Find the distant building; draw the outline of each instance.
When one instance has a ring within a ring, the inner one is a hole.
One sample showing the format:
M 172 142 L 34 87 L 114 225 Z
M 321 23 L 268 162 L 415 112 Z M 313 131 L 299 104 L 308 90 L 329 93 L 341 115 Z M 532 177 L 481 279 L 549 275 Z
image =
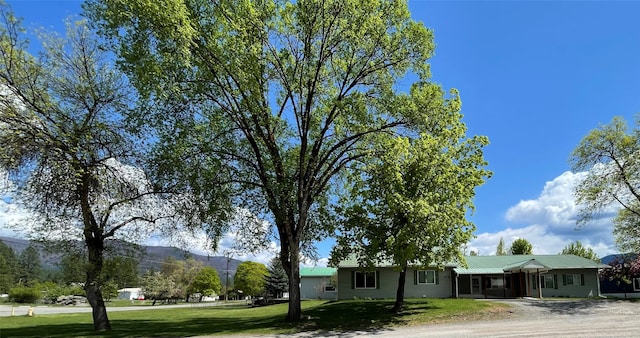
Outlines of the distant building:
M 301 299 L 337 299 L 337 290 L 336 285 L 333 284 L 331 280 L 333 275 L 337 273 L 337 268 L 321 267 L 300 267 L 300 283 Z
M 142 288 L 126 288 L 118 290 L 118 294 L 117 299 L 136 300 L 140 300 L 144 299 L 144 294 L 143 296 Z

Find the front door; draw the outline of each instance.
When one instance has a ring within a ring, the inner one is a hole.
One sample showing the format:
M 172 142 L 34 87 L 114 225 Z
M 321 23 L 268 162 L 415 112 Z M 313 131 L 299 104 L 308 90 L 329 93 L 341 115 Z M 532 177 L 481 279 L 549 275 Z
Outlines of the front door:
M 480 277 L 473 276 L 471 280 L 472 284 L 472 294 L 480 294 L 481 292 L 480 285 Z

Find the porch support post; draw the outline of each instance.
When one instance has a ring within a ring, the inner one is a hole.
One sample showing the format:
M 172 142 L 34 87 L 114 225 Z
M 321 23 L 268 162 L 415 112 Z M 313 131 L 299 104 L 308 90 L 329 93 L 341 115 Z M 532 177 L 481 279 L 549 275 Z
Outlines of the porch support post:
M 455 276 L 454 283 L 454 296 L 455 298 L 459 298 L 459 282 L 458 277 L 459 279 L 459 274 L 455 272 L 453 272 Z
M 541 270 L 537 269 L 537 276 L 538 292 L 538 298 L 542 298 L 542 285 L 540 275 L 540 271 Z

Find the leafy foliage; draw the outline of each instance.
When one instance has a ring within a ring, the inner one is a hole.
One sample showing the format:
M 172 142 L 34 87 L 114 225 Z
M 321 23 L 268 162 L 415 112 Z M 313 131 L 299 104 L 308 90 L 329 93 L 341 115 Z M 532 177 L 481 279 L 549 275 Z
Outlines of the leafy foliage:
M 491 173 L 482 167 L 486 165 L 481 148 L 489 143 L 486 137 L 466 138 L 466 126 L 461 122 L 460 101 L 455 89 L 447 99 L 439 85 L 421 83 L 413 87 L 409 96 L 405 98 L 404 110 L 416 119 L 406 126 L 407 132 L 403 135 L 380 135 L 372 140 L 372 152 L 369 158 L 355 165 L 359 170 L 349 177 L 347 191 L 337 209 L 342 218 L 337 246 L 332 253 L 333 264 L 350 255 L 355 255 L 362 266 L 373 267 L 380 260 L 390 261 L 400 272 L 397 296 L 398 306 L 395 310 L 400 311 L 404 292 L 404 280 L 408 266 L 426 267 L 443 265 L 451 261 L 465 262 L 461 249 L 472 237 L 475 226 L 465 218 L 473 209 L 473 199 L 476 187 L 482 184 Z
M 626 122 L 620 117 L 614 117 L 610 123 L 593 130 L 583 138 L 572 154 L 571 160 L 573 169 L 577 171 L 588 171 L 587 177 L 575 188 L 575 193 L 580 209 L 578 224 L 584 226 L 602 213 L 617 211 L 617 215 L 614 219 L 614 237 L 621 251 L 640 252 L 640 162 L 638 154 L 640 153 L 640 119 L 633 130 L 629 131 Z
M 616 282 L 616 284 L 624 284 L 630 287 L 634 279 L 640 276 L 640 255 L 630 254 L 621 254 L 616 256 L 614 260 L 607 264 L 613 268 L 609 269 L 603 269 L 599 271 L 600 277 Z M 627 290 L 626 286 L 624 289 Z
M 28 53 L 29 43 L 20 24 L 6 4 L 2 4 L 0 10 L 0 169 L 7 171 L 15 189 L 15 201 L 36 215 L 15 226 L 29 229 L 29 235 L 47 240 L 74 240 L 83 239 L 87 250 L 84 279 L 88 300 L 93 309 L 94 326 L 97 331 L 109 330 L 110 326 L 101 292 L 103 257 L 107 239 L 126 233 L 147 234 L 151 224 L 175 216 L 175 208 L 163 208 L 159 196 L 142 171 L 135 166 L 142 145 L 125 125 L 126 116 L 137 97 L 123 76 L 114 70 L 111 61 L 83 21 L 69 22 L 66 37 L 44 33 L 38 34 L 42 41 L 41 56 L 35 57 Z
M 531 255 L 532 253 L 532 245 L 530 242 L 523 238 L 517 238 L 517 239 L 513 241 L 509 251 L 511 255 Z
M 237 289 L 242 291 L 245 295 L 256 296 L 262 295 L 265 290 L 265 278 L 268 274 L 268 270 L 264 264 L 249 261 L 245 261 L 238 266 L 234 278 L 234 287 Z
M 196 275 L 194 279 L 190 282 L 189 293 L 199 293 L 203 296 L 210 296 L 218 294 L 221 290 L 221 284 L 217 270 L 211 267 L 203 267 Z
M 9 292 L 9 300 L 19 303 L 33 303 L 40 299 L 42 295 L 39 288 L 35 287 L 17 286 L 18 287 L 11 288 Z
M 576 241 L 569 244 L 564 248 L 560 254 L 571 254 L 582 257 L 592 260 L 596 262 L 600 262 L 600 259 L 597 254 L 592 248 L 584 247 L 580 241 Z
M 128 1 L 89 0 L 83 7 L 119 55 L 120 63 L 142 95 L 154 101 L 153 109 L 145 109 L 140 121 L 157 135 L 155 175 L 166 185 L 173 184 L 193 192 L 212 206 L 220 206 L 221 214 L 229 202 L 274 221 L 280 242 L 280 257 L 289 278 L 290 300 L 288 319 L 300 319 L 299 260 L 302 252 L 313 256 L 313 242 L 330 234 L 335 223 L 328 207 L 334 200 L 332 186 L 354 161 L 364 158 L 371 150 L 363 146 L 371 135 L 394 132 L 404 125 L 428 115 L 414 116 L 406 112 L 395 88 L 409 71 L 426 81 L 430 75 L 428 61 L 434 48 L 432 32 L 411 18 L 406 1 L 395 0 L 361 1 L 356 0 L 302 1 L 171 0 L 155 1 L 140 0 Z M 213 237 L 226 230 L 225 224 L 205 223 L 205 227 Z

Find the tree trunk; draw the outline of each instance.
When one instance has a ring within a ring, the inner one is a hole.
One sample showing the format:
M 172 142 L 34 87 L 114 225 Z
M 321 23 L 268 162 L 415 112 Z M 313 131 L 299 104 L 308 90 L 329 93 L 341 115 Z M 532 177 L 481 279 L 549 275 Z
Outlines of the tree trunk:
M 397 313 L 401 311 L 402 311 L 404 303 L 404 296 L 405 288 L 406 274 L 407 268 L 405 265 L 401 270 L 399 274 L 396 298 L 392 311 Z
M 104 244 L 102 238 L 90 238 L 86 240 L 89 257 L 89 265 L 87 271 L 87 277 L 85 287 L 87 295 L 87 299 L 92 308 L 94 327 L 95 331 L 107 331 L 111 330 L 110 322 L 108 318 L 105 304 L 102 296 L 100 276 L 102 270 L 103 260 L 103 254 Z
M 301 317 L 301 305 L 300 282 L 299 255 L 299 244 L 296 243 L 290 247 L 290 263 L 289 286 L 289 302 L 288 313 L 286 319 L 290 321 L 298 321 Z

